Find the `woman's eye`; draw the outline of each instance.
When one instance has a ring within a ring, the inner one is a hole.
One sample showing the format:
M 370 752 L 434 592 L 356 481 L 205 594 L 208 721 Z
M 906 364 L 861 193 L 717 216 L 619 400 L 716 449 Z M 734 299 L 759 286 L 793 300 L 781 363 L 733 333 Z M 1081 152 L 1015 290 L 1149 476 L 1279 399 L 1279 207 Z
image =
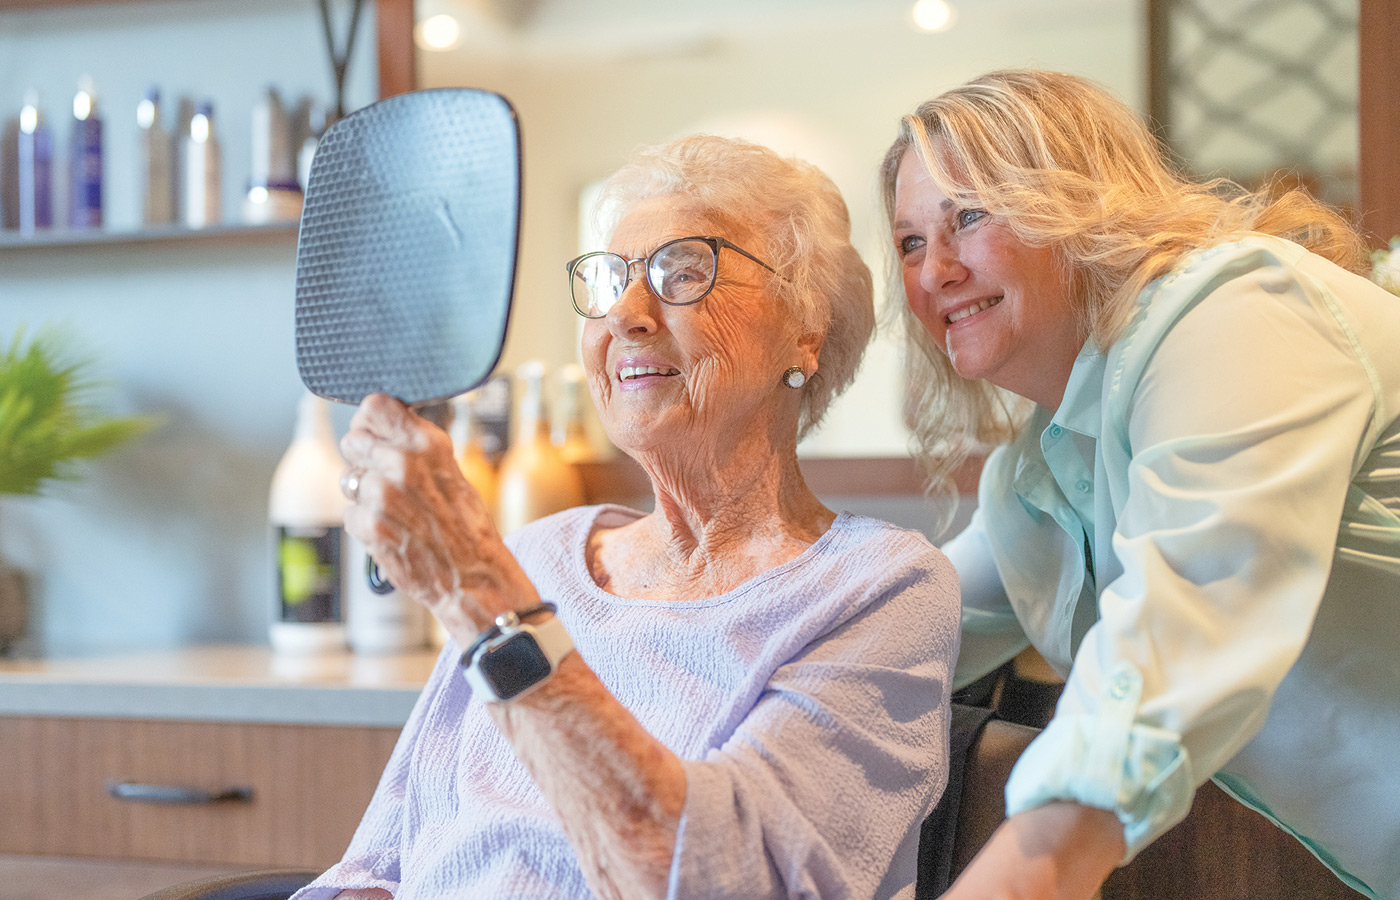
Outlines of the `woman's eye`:
M 958 212 L 956 218 L 957 224 L 959 228 L 965 228 L 984 218 L 987 214 L 986 210 L 976 209 L 965 209 Z
M 907 235 L 898 239 L 897 246 L 901 257 L 913 252 L 923 246 L 923 239 L 915 235 Z

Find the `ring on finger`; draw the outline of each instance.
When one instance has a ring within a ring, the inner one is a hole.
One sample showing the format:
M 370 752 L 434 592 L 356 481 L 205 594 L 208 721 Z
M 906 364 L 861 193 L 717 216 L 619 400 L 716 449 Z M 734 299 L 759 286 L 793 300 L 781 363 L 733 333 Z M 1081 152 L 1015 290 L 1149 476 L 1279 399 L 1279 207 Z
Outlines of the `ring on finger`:
M 357 503 L 361 481 L 365 470 L 357 468 L 350 468 L 343 473 L 340 480 L 340 487 L 344 496 L 353 503 Z

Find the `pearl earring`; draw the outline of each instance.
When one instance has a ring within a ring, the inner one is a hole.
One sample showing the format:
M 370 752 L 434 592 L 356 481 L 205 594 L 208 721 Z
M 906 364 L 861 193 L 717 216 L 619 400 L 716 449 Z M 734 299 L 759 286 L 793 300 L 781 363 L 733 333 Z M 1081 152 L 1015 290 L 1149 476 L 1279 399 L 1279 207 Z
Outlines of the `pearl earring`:
M 807 377 L 802 368 L 798 366 L 792 366 L 785 371 L 782 377 L 782 382 L 788 387 L 794 389 L 799 389 L 805 384 Z

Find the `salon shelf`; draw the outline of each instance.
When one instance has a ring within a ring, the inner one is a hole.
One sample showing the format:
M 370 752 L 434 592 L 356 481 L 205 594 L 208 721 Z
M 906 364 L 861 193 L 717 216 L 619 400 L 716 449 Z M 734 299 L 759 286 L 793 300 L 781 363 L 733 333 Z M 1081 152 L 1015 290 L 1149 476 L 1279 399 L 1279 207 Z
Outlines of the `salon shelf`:
M 15 231 L 0 231 L 0 252 L 21 252 L 28 250 L 103 248 L 118 248 L 131 246 L 174 247 L 198 244 L 251 244 L 263 242 L 279 244 L 295 244 L 298 232 L 298 222 L 280 222 L 263 225 L 223 225 L 197 229 L 175 226 L 136 230 L 99 229 L 79 230 L 50 230 L 24 237 Z

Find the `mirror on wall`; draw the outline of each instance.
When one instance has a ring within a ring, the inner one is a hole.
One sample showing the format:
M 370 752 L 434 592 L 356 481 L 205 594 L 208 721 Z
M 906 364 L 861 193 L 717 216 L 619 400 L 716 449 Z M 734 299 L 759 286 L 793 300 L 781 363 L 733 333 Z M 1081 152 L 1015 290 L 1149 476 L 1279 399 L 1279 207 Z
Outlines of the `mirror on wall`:
M 508 368 L 528 358 L 543 358 L 553 367 L 575 360 L 578 329 L 565 292 L 563 262 L 580 252 L 580 200 L 588 187 L 620 165 L 631 149 L 699 130 L 744 137 L 805 158 L 826 170 L 848 198 L 856 244 L 876 274 L 878 303 L 883 301 L 888 242 L 876 194 L 876 168 L 902 115 L 936 92 L 994 67 L 1035 66 L 1067 70 L 1097 79 L 1140 108 L 1145 108 L 1145 14 L 1140 0 L 923 0 L 920 13 L 948 19 L 939 30 L 924 30 L 914 20 L 914 0 L 716 0 L 703 4 L 659 4 L 643 0 L 417 0 L 420 86 L 479 86 L 502 92 L 515 104 L 521 116 L 525 162 L 523 233 L 516 310 L 503 364 Z M 804 454 L 828 456 L 905 455 L 908 441 L 899 419 L 899 343 L 886 333 L 870 348 L 859 379 L 802 449 Z

